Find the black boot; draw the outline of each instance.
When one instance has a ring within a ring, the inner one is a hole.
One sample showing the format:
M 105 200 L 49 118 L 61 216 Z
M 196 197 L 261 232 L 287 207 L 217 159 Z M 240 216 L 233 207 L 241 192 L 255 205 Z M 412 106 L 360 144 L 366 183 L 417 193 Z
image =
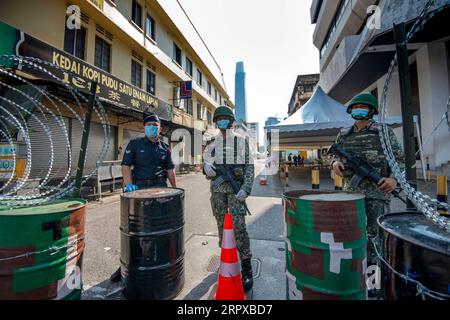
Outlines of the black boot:
M 111 282 L 115 283 L 121 281 L 121 269 L 120 267 L 111 275 L 110 280 Z
M 251 289 L 253 285 L 253 274 L 252 270 L 251 259 L 245 259 L 247 260 L 242 260 L 242 267 L 241 265 L 242 273 L 242 281 L 244 290 L 246 291 Z

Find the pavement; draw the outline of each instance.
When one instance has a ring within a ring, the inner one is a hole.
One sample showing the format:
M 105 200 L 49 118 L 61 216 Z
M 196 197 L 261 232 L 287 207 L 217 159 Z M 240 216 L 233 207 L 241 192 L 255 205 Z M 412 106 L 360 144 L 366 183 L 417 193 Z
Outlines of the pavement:
M 285 278 L 285 249 L 283 233 L 283 222 L 281 196 L 283 189 L 277 176 L 268 176 L 268 185 L 264 186 L 259 185 L 259 177 L 263 169 L 263 162 L 259 160 L 256 164 L 256 176 L 251 196 L 246 200 L 252 215 L 246 218 L 253 256 L 252 263 L 255 275 L 253 291 L 247 292 L 247 299 L 260 300 L 284 300 L 286 295 Z M 200 172 L 178 176 L 178 186 L 186 190 L 185 197 L 185 283 L 183 289 L 175 299 L 200 300 L 210 299 L 214 296 L 220 252 L 217 226 L 211 210 L 209 183 Z M 122 283 L 114 284 L 109 281 L 109 276 L 119 267 L 120 246 L 119 221 L 120 209 L 120 194 L 105 197 L 102 201 L 91 202 L 88 206 L 86 225 L 86 245 L 83 264 L 83 278 L 84 290 L 82 298 L 86 300 L 109 299 L 124 299 L 121 293 Z

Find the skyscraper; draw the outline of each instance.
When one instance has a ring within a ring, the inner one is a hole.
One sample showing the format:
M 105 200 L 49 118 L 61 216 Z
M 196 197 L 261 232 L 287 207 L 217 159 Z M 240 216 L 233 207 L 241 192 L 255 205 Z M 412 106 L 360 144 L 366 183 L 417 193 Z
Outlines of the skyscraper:
M 246 79 L 245 81 L 246 75 L 244 69 L 244 62 L 240 61 L 242 62 L 237 62 L 236 66 L 235 83 L 235 94 L 236 116 L 236 120 L 239 122 L 247 122 L 247 108 L 246 89 L 245 85 Z

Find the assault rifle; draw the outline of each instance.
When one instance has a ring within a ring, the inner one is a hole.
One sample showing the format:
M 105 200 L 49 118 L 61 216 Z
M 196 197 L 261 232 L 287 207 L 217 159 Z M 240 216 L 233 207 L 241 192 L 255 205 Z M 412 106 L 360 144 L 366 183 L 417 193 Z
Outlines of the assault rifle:
M 367 178 L 368 180 L 373 182 L 378 185 L 378 184 L 383 177 L 379 174 L 373 166 L 362 159 L 343 149 L 337 144 L 334 144 L 330 149 L 328 153 L 331 153 L 337 156 L 342 157 L 347 159 L 347 163 L 346 166 L 354 172 L 354 174 L 350 182 L 351 188 L 354 189 L 358 187 L 362 181 Z M 406 200 L 402 198 L 399 194 L 397 190 L 393 190 L 392 194 L 406 204 L 407 204 Z
M 234 178 L 233 167 L 232 165 L 227 165 L 223 164 L 219 165 L 215 164 L 217 176 L 219 177 L 212 181 L 212 184 L 215 189 L 216 188 L 226 182 L 229 182 L 235 194 L 236 194 L 240 191 L 240 187 Z M 245 208 L 247 212 L 251 215 L 251 213 L 248 208 L 246 202 L 244 201 L 243 203 Z

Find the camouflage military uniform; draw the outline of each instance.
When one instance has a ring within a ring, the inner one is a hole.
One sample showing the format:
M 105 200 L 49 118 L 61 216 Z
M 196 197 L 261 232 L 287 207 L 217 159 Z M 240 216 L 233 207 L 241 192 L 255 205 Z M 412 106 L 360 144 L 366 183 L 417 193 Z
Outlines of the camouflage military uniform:
M 391 171 L 383 151 L 378 133 L 381 129 L 379 124 L 371 120 L 367 126 L 358 132 L 354 131 L 354 127 L 341 129 L 336 139 L 336 143 L 341 145 L 343 149 L 361 158 L 375 167 L 379 174 L 383 177 L 392 177 Z M 368 249 L 368 266 L 376 264 L 376 256 L 371 239 L 378 234 L 377 218 L 381 215 L 389 213 L 391 195 L 388 195 L 379 190 L 376 184 L 365 178 L 356 189 L 352 189 L 350 185 L 350 181 L 354 173 L 350 170 L 343 171 L 344 181 L 344 191 L 363 193 L 366 197 L 365 202 L 367 221 Z M 392 129 L 388 127 L 388 131 L 393 152 L 401 167 L 404 167 L 404 154 L 400 145 Z M 346 159 L 335 158 L 336 161 L 342 161 L 345 167 Z
M 245 138 L 227 129 L 228 134 L 227 139 L 223 138 L 221 133 L 216 136 L 207 146 L 204 153 L 211 155 L 214 165 L 217 167 L 223 164 L 232 164 L 234 171 L 234 177 L 243 190 L 250 196 L 254 178 L 254 165 L 250 153 L 249 143 Z M 217 187 L 213 187 L 213 181 L 219 177 L 217 176 L 212 179 L 210 188 L 211 192 L 211 204 L 213 213 L 216 219 L 219 235 L 219 246 L 221 246 L 225 214 L 229 212 L 232 214 L 234 230 L 238 252 L 241 260 L 251 259 L 250 242 L 245 223 L 246 210 L 243 202 L 238 201 L 230 184 L 226 182 Z M 217 152 L 222 148 L 222 152 Z

